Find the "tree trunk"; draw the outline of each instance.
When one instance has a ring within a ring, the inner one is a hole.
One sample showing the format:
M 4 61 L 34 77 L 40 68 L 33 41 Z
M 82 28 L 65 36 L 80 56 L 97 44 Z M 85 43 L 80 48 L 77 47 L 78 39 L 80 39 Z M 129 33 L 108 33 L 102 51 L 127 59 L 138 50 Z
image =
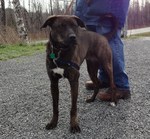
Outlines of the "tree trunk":
M 6 20 L 5 7 L 5 1 L 3 0 L 1 0 L 1 21 L 3 26 L 5 27 L 6 25 Z
M 23 20 L 23 16 L 21 10 L 20 1 L 18 0 L 13 0 L 12 2 L 13 4 L 15 17 L 17 29 L 19 35 L 21 39 L 21 41 L 25 42 L 23 43 L 28 43 L 28 38 L 27 31 L 25 27 L 24 21 Z
M 6 20 L 5 7 L 5 1 L 3 0 L 1 0 L 1 20 L 0 18 L 1 22 L 0 31 L 0 35 L 1 35 L 5 43 L 6 41 L 7 43 L 6 36 Z
M 50 14 L 53 15 L 53 11 L 52 0 L 50 0 Z

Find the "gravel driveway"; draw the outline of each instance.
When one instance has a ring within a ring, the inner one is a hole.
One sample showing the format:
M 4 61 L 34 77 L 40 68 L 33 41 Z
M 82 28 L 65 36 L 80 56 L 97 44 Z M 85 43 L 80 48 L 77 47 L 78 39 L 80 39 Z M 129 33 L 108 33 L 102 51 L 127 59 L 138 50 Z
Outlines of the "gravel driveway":
M 0 139 L 150 139 L 150 38 L 140 38 L 136 39 L 129 39 L 125 40 L 125 47 L 126 69 L 130 79 L 132 94 L 131 100 L 120 100 L 116 108 L 109 106 L 109 103 L 98 100 L 92 103 L 88 104 L 84 101 L 88 95 L 92 95 L 90 91 L 85 90 L 84 85 L 85 81 L 89 79 L 86 69 L 86 63 L 83 64 L 80 70 L 81 74 L 80 79 L 80 91 L 78 101 L 78 115 L 82 132 L 77 134 L 71 134 L 69 131 L 70 95 L 69 90 L 70 90 L 68 82 L 66 79 L 60 79 L 60 114 L 58 126 L 55 130 L 48 131 L 44 128 L 52 115 L 51 97 L 49 89 L 49 80 L 46 72 L 45 63 L 45 55 L 44 53 L 31 56 L 18 58 L 6 61 L 1 61 L 0 64 Z

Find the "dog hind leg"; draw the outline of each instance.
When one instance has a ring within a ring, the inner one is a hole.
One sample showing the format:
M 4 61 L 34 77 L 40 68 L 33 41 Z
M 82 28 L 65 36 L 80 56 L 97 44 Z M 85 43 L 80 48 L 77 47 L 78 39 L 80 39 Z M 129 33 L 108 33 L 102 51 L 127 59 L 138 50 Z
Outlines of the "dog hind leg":
M 93 102 L 95 99 L 99 90 L 100 84 L 101 86 L 101 81 L 99 80 L 97 76 L 99 64 L 96 62 L 90 60 L 86 60 L 87 64 L 87 69 L 90 77 L 95 86 L 93 96 L 92 94 L 91 98 L 89 98 L 85 101 L 88 103 Z
M 103 66 L 104 70 L 108 77 L 110 86 L 111 96 L 111 103 L 109 103 L 113 106 L 115 106 L 117 104 L 116 91 L 116 87 L 114 83 L 113 72 L 112 62 L 105 62 L 105 64 Z

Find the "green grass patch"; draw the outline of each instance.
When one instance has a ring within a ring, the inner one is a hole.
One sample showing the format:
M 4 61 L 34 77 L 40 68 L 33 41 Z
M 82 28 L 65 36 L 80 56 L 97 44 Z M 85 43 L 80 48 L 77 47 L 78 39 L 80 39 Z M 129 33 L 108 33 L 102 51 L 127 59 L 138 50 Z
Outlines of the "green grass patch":
M 3 61 L 1 60 L 6 60 L 19 57 L 24 56 L 30 56 L 34 54 L 40 53 L 45 51 L 45 46 L 43 44 L 29 45 L 25 45 L 19 44 L 21 45 L 17 44 L 19 45 L 0 45 L 0 60 Z
M 150 32 L 146 32 L 148 33 L 143 33 L 135 35 L 133 36 L 137 36 L 146 37 L 150 37 Z
M 148 33 L 144 33 L 133 35 L 129 36 L 129 38 L 133 38 L 146 37 L 150 37 L 150 32 L 146 32 Z

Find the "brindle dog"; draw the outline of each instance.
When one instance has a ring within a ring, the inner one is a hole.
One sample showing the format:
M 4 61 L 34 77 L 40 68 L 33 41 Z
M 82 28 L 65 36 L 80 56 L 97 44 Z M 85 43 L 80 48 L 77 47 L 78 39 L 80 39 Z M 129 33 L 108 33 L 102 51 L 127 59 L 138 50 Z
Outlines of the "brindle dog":
M 97 78 L 97 74 L 99 66 L 102 66 L 108 77 L 110 85 L 110 88 L 112 92 L 112 102 L 116 103 L 115 90 L 115 85 L 113 79 L 112 57 L 112 53 L 107 38 L 111 38 L 116 32 L 117 25 L 115 25 L 112 31 L 104 36 L 98 34 L 90 31 L 87 31 L 83 22 L 79 18 L 75 16 L 63 15 L 59 15 L 55 16 L 50 16 L 44 23 L 41 28 L 46 28 L 48 25 L 50 28 L 49 42 L 47 44 L 46 58 L 46 62 L 47 72 L 51 82 L 51 91 L 53 103 L 53 116 L 51 122 L 47 124 L 46 129 L 52 129 L 56 127 L 58 122 L 58 118 L 59 112 L 58 107 L 59 95 L 58 82 L 61 77 L 67 78 L 70 84 L 71 90 L 71 96 L 72 102 L 70 114 L 70 129 L 72 133 L 80 132 L 80 129 L 77 118 L 77 106 L 78 88 L 79 84 L 78 80 L 80 75 L 79 70 L 80 65 L 83 63 L 84 59 L 86 59 L 88 72 L 91 79 L 95 85 L 94 93 L 90 99 L 87 99 L 87 102 L 93 102 L 98 92 L 99 88 L 101 88 L 101 81 Z M 110 15 L 106 15 L 104 16 L 112 20 L 114 24 L 116 18 Z

